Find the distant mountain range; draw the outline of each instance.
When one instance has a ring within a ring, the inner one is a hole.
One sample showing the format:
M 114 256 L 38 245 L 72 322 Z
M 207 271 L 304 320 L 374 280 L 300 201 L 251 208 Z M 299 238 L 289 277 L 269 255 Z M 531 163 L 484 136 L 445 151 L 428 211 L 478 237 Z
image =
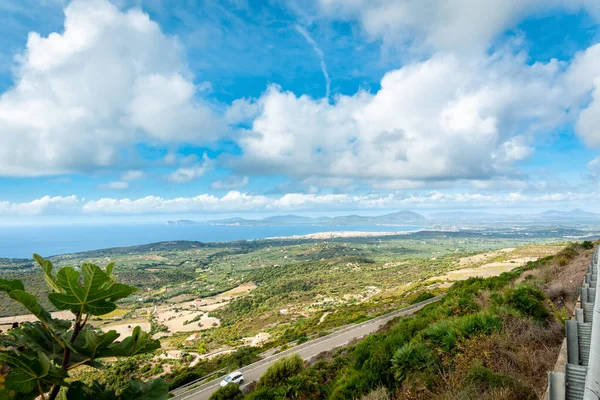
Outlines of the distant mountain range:
M 333 217 L 321 217 L 313 218 L 295 215 L 292 214 L 268 217 L 258 220 L 245 219 L 237 217 L 233 218 L 200 222 L 195 222 L 187 220 L 171 221 L 167 221 L 167 225 L 186 225 L 195 223 L 215 225 L 248 226 L 287 225 L 329 225 L 333 226 L 354 225 L 406 225 L 415 224 L 419 225 L 423 224 L 428 225 L 430 221 L 423 216 L 417 213 L 409 211 L 401 211 L 393 213 L 377 216 L 367 216 L 353 215 Z
M 600 222 L 600 214 L 589 212 L 579 209 L 569 211 L 563 211 L 551 210 L 535 214 L 497 214 L 474 211 L 464 212 L 460 211 L 440 212 L 430 214 L 427 218 L 418 213 L 410 211 L 402 211 L 376 216 L 368 216 L 352 215 L 333 217 L 321 217 L 313 218 L 291 214 L 274 216 L 256 220 L 237 217 L 225 219 L 197 222 L 189 220 L 167 221 L 167 225 L 182 225 L 199 224 L 241 226 L 265 226 L 288 225 L 319 225 L 340 226 L 355 225 L 359 226 L 374 225 L 413 225 L 428 226 L 437 224 L 460 223 L 494 222 L 505 223 L 514 222 L 529 223 L 562 223 L 571 221 L 576 222 Z
M 570 211 L 565 211 L 551 210 L 540 213 L 530 214 L 499 214 L 480 212 L 475 211 L 471 212 L 443 212 L 433 213 L 428 216 L 431 221 L 441 222 L 456 221 L 456 222 L 497 221 L 510 222 L 508 221 L 529 222 L 562 222 L 573 221 L 577 222 L 596 221 L 600 220 L 600 214 L 589 212 L 579 209 L 575 209 Z

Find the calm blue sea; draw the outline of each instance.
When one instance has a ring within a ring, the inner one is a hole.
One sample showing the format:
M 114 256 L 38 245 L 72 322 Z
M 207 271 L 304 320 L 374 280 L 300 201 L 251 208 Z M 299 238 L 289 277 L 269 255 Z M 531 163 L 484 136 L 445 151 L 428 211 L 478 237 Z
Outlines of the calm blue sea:
M 279 236 L 304 235 L 312 233 L 332 231 L 350 231 L 387 232 L 418 230 L 420 226 L 271 226 L 215 226 L 198 224 L 194 225 L 170 225 L 155 223 L 157 224 L 75 225 L 51 225 L 40 227 L 0 227 L 0 257 L 17 258 L 30 258 L 33 253 L 46 256 L 100 249 L 144 244 L 163 241 L 184 240 L 207 242 L 214 242 L 255 239 Z

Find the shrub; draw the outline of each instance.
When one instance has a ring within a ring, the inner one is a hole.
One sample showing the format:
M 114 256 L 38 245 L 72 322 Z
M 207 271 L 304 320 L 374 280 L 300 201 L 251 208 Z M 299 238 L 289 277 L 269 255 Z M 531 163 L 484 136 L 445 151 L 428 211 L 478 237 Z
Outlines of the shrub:
M 585 249 L 591 249 L 595 246 L 594 245 L 591 241 L 584 241 L 581 243 L 581 247 Z
M 522 314 L 533 318 L 538 321 L 548 321 L 550 314 L 544 303 L 546 299 L 544 293 L 540 290 L 527 285 L 523 285 L 516 288 L 507 290 L 504 296 L 504 303 L 517 310 Z
M 423 331 L 423 337 L 439 347 L 445 351 L 452 351 L 455 347 L 459 338 L 468 338 L 476 335 L 480 333 L 489 334 L 500 329 L 502 325 L 502 321 L 496 315 L 486 312 L 480 312 L 480 313 L 446 319 L 432 325 Z
M 410 304 L 415 304 L 425 301 L 434 297 L 436 296 L 430 292 L 426 291 L 421 293 L 413 300 L 412 300 Z
M 266 400 L 283 399 L 285 396 L 285 388 L 282 387 L 278 388 L 263 387 L 254 391 L 248 395 L 247 400 Z
M 397 381 L 401 382 L 411 373 L 428 369 L 436 364 L 436 359 L 429 347 L 422 343 L 415 344 L 413 343 L 409 343 L 398 349 L 394 354 L 392 360 L 392 369 L 394 376 Z
M 201 378 L 202 377 L 199 373 L 193 372 L 187 372 L 182 374 L 178 374 L 173 380 L 169 382 L 169 390 L 173 390 L 174 389 Z
M 304 368 L 304 361 L 298 354 L 294 354 L 289 356 L 280 358 L 268 368 L 260 379 L 257 386 L 258 388 L 267 387 L 271 387 L 273 388 L 284 384 L 288 378 L 298 374 Z
M 225 386 L 220 388 L 209 397 L 209 400 L 241 400 L 244 396 L 240 389 L 238 384 L 233 383 L 229 383 Z
M 296 343 L 298 345 L 306 342 L 310 340 L 309 339 L 307 336 L 304 335 L 299 338 L 298 339 Z
M 233 367 L 235 369 L 254 363 L 260 359 L 257 355 L 259 349 L 247 346 L 244 346 L 239 348 L 234 352 L 230 356 L 229 367 Z

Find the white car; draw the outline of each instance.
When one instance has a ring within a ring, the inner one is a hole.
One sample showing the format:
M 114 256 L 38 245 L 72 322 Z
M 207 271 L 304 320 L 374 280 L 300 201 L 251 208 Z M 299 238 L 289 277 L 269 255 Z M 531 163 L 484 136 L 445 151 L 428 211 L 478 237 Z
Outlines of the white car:
M 226 376 L 220 383 L 220 386 L 223 387 L 230 383 L 234 383 L 240 385 L 244 382 L 244 378 L 242 372 L 238 371 L 235 371 Z

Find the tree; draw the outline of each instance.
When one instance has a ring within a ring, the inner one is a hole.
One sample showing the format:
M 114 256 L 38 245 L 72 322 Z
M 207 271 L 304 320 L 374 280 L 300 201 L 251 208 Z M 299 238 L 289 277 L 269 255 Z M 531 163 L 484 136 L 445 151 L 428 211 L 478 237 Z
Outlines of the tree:
M 71 267 L 64 267 L 53 274 L 53 266 L 50 261 L 34 254 L 34 259 L 42 268 L 49 291 L 48 300 L 59 310 L 70 310 L 75 318 L 71 321 L 55 319 L 41 306 L 36 297 L 26 292 L 22 281 L 0 279 L 0 290 L 6 292 L 10 298 L 20 303 L 34 315 L 38 321 L 22 323 L 18 328 L 10 330 L 9 334 L 18 344 L 0 348 L 0 371 L 7 371 L 0 383 L 0 398 L 34 399 L 39 396 L 52 400 L 56 399 L 61 387 L 66 387 L 66 399 L 136 399 L 142 397 L 149 400 L 166 399 L 168 395 L 168 386 L 162 379 L 155 379 L 145 383 L 139 380 L 130 380 L 128 385 L 119 396 L 96 381 L 91 386 L 69 379 L 70 372 L 84 365 L 96 368 L 102 368 L 101 358 L 128 357 L 151 352 L 160 347 L 160 342 L 153 339 L 138 327 L 134 328 L 131 336 L 115 343 L 120 334 L 113 330 L 103 333 L 88 324 L 90 317 L 103 315 L 111 312 L 117 308 L 116 302 L 132 294 L 137 288 L 116 282 L 113 274 L 114 264 L 108 264 L 104 270 L 93 264 L 82 264 L 81 272 Z

